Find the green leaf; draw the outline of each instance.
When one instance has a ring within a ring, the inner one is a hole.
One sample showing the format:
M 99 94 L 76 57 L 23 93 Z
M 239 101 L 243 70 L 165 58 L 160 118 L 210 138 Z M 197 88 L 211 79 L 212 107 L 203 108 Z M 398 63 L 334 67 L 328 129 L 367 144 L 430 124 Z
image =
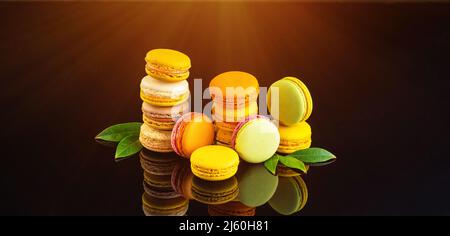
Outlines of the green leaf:
M 280 157 L 281 156 L 275 153 L 272 157 L 264 162 L 264 165 L 268 171 L 275 175 L 278 163 Z
M 131 135 L 122 139 L 119 143 L 116 150 L 115 157 L 116 160 L 131 156 L 139 152 L 143 147 L 140 142 L 139 139 L 139 135 Z
M 287 167 L 298 169 L 305 173 L 307 172 L 306 168 L 304 163 L 296 158 L 291 156 L 280 156 L 279 159 L 280 162 Z
M 321 148 L 309 148 L 307 149 L 299 150 L 295 152 L 288 155 L 294 157 L 303 162 L 309 164 L 327 162 L 336 158 L 333 154 L 326 150 Z
M 96 139 L 107 141 L 118 142 L 122 140 L 124 138 L 131 135 L 139 135 L 142 123 L 138 122 L 129 122 L 131 123 L 126 123 L 114 125 L 107 128 L 97 135 L 95 138 Z

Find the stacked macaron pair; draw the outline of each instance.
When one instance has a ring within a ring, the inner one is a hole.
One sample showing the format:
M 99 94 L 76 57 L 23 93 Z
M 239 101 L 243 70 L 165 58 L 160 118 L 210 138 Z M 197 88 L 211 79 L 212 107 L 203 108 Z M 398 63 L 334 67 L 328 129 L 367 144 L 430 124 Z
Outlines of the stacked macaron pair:
M 189 111 L 189 106 L 188 99 L 190 94 L 187 79 L 189 75 L 189 69 L 191 65 L 189 57 L 181 52 L 169 49 L 154 49 L 147 53 L 145 59 L 146 63 L 145 70 L 147 74 L 141 81 L 140 86 L 140 96 L 143 101 L 142 105 L 143 119 L 144 123 L 141 128 L 140 136 L 140 140 L 143 146 L 147 149 L 158 152 L 173 152 L 170 140 L 171 138 L 171 131 L 176 122 L 181 116 Z
M 311 145 L 311 137 L 312 133 L 310 125 L 306 121 L 310 116 L 312 112 L 313 106 L 311 94 L 305 84 L 297 78 L 293 77 L 286 77 L 277 81 L 271 85 L 268 91 L 267 102 L 268 108 L 272 116 L 277 118 L 279 121 L 280 144 L 277 151 L 284 154 L 289 154 L 299 150 L 309 148 Z M 289 169 L 279 168 L 278 174 L 285 176 L 294 176 L 299 174 Z
M 239 71 L 230 71 L 218 75 L 210 81 L 209 89 L 213 103 L 212 110 L 212 114 L 216 128 L 216 144 L 232 147 L 232 135 L 234 130 L 239 123 L 249 117 L 258 114 L 258 109 L 257 100 L 259 92 L 259 85 L 257 79 L 252 75 L 248 73 Z
M 153 215 L 168 215 L 181 216 L 186 214 L 188 207 L 189 200 L 175 190 L 172 186 L 171 179 L 172 173 L 180 160 L 177 155 L 170 153 L 159 153 L 153 152 L 143 149 L 140 153 L 140 160 L 141 166 L 144 171 L 144 179 L 143 184 L 144 192 L 142 198 L 142 205 L 144 214 L 148 216 Z

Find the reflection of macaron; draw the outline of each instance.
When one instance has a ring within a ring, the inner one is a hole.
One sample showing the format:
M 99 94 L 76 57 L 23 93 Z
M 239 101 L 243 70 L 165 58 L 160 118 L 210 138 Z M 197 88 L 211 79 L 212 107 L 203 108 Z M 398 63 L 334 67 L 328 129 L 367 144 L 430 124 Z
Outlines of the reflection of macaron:
M 156 198 L 151 196 L 146 193 L 144 193 L 142 197 L 143 209 L 145 216 L 181 216 L 185 215 L 188 209 L 188 205 L 189 201 L 181 197 L 166 199 Z
M 242 159 L 250 163 L 260 163 L 265 161 L 271 157 L 277 150 L 280 142 L 280 136 L 277 127 L 268 119 L 261 116 L 255 116 L 246 119 L 239 124 L 234 130 L 232 140 L 232 145 L 239 154 Z
M 169 49 L 155 49 L 148 52 L 145 58 L 146 63 L 145 69 L 147 73 L 153 77 L 158 79 L 163 80 L 170 82 L 184 80 L 188 78 L 189 74 L 189 68 L 191 67 L 191 63 L 189 57 L 181 52 Z
M 255 214 L 255 207 L 250 207 L 246 206 L 240 202 L 238 201 L 233 201 L 222 204 L 214 205 L 208 205 L 208 214 L 211 216 L 254 216 Z
M 267 98 L 267 102 L 268 108 L 271 113 L 271 115 L 278 119 L 284 125 L 288 126 L 307 120 L 312 113 L 313 105 L 311 95 L 306 86 L 298 79 L 294 77 L 285 77 L 271 85 L 268 91 Z M 276 104 L 272 104 L 272 102 L 276 102 Z
M 175 106 L 170 107 L 166 107 L 156 106 L 143 102 L 142 106 L 143 118 L 144 123 L 153 128 L 161 130 L 169 130 L 171 131 L 174 125 L 178 118 L 180 118 L 183 114 L 188 112 L 189 108 L 189 104 L 187 101 L 183 103 Z
M 218 145 L 208 145 L 210 146 L 205 146 L 198 149 L 193 152 L 190 159 L 191 165 L 191 169 L 194 175 L 202 179 L 212 181 L 218 181 L 226 179 L 232 177 L 237 171 L 239 163 L 239 157 L 237 153 L 231 148 Z
M 259 85 L 257 79 L 252 75 L 248 73 L 239 71 L 230 71 L 218 75 L 212 79 L 209 86 L 211 97 L 215 102 L 224 104 L 237 105 L 247 104 L 252 101 L 256 100 L 259 93 Z
M 305 205 L 307 201 L 308 195 L 306 184 L 300 176 L 295 177 L 280 177 L 278 186 L 276 191 L 272 198 L 269 201 L 269 205 L 276 211 L 281 214 L 285 215 L 289 215 L 297 212 L 301 210 Z
M 171 176 L 169 175 L 154 175 L 144 171 L 144 179 L 143 183 L 144 191 L 148 194 L 153 197 L 165 199 L 180 197 L 181 195 L 175 191 L 172 187 L 171 182 Z
M 140 86 L 141 89 L 140 96 L 143 101 L 150 104 L 158 106 L 173 106 L 182 103 L 188 99 L 190 94 L 188 85 L 187 81 L 170 82 L 166 82 L 155 79 L 149 76 L 145 76 L 142 80 Z
M 304 173 L 299 170 L 287 167 L 280 163 L 279 163 L 277 167 L 277 171 L 276 172 L 278 176 L 283 177 L 291 177 L 298 176 Z M 306 172 L 307 171 L 309 170 L 309 165 L 305 165 Z
M 239 192 L 238 187 L 237 181 L 235 177 L 220 181 L 209 181 L 203 180 L 194 176 L 192 186 L 192 195 L 194 199 L 202 203 L 209 204 L 222 204 L 231 201 L 236 198 Z
M 172 153 L 157 153 L 153 152 L 143 149 L 140 153 L 140 160 L 141 166 L 144 170 L 144 171 L 149 173 L 153 175 L 161 175 L 166 176 L 171 174 L 176 165 L 178 160 L 180 159 L 176 154 Z
M 311 145 L 311 134 L 312 134 L 310 125 L 306 122 L 302 122 L 291 126 L 286 126 L 280 125 L 278 129 L 280 134 L 280 144 L 277 151 L 281 153 L 289 154 L 298 150 L 309 148 Z
M 239 171 L 237 175 L 239 186 L 239 194 L 238 198 L 240 202 L 247 206 L 251 207 L 255 207 L 260 206 L 266 203 L 272 197 L 276 190 L 278 185 L 278 176 L 275 176 L 266 170 L 263 164 L 246 164 L 239 167 Z
M 216 144 L 224 146 L 231 147 L 231 143 L 233 131 L 226 130 L 219 128 L 218 127 L 216 134 Z
M 167 131 L 159 130 L 153 128 L 144 123 L 141 127 L 140 132 L 139 140 L 140 142 L 146 149 L 157 152 L 172 152 L 173 150 L 171 144 L 171 131 Z
M 171 184 L 173 189 L 182 196 L 187 199 L 192 199 L 192 190 L 191 192 L 192 185 L 193 175 L 191 171 L 190 164 L 190 162 L 186 160 L 180 160 L 177 164 L 172 173 L 171 178 Z
M 239 122 L 243 120 L 247 117 L 250 116 L 257 115 L 258 111 L 257 101 L 254 101 L 247 104 L 248 105 L 234 106 L 227 106 L 226 104 L 218 103 L 214 103 L 212 110 L 214 120 L 218 122 Z
M 214 142 L 214 126 L 212 122 L 205 114 L 192 112 L 184 115 L 177 121 L 172 131 L 171 138 L 171 145 L 174 151 L 179 155 L 188 158 L 191 156 L 192 152 L 201 147 L 215 143 Z

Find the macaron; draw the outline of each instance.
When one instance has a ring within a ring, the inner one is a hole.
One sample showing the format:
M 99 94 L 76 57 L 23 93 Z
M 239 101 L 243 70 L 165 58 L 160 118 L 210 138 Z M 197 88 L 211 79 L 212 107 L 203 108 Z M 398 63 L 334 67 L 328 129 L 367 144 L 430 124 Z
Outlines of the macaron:
M 158 130 L 151 127 L 144 123 L 141 127 L 140 131 L 139 140 L 143 147 L 149 150 L 157 152 L 173 152 L 173 150 L 171 144 L 171 131 Z
M 239 163 L 239 157 L 237 153 L 232 149 L 228 147 L 217 145 L 208 145 L 200 148 L 194 151 L 190 159 L 191 165 L 191 169 L 194 175 L 202 179 L 210 181 L 218 181 L 227 179 L 233 176 L 237 171 Z
M 288 154 L 294 152 L 298 150 L 309 148 L 311 145 L 311 134 L 312 134 L 310 125 L 306 122 L 302 122 L 289 126 L 279 125 L 278 129 L 280 134 L 280 144 L 277 151 L 280 153 Z
M 234 105 L 242 105 L 256 100 L 258 96 L 259 92 L 259 85 L 257 79 L 252 75 L 248 73 L 240 71 L 230 71 L 218 75 L 211 80 L 209 87 L 211 97 L 215 102 L 220 103 Z
M 227 106 L 226 104 L 220 103 L 214 103 L 212 109 L 212 115 L 214 120 L 218 122 L 239 122 L 243 120 L 247 117 L 257 115 L 258 113 L 258 106 L 256 101 L 252 101 L 245 105 L 237 106 Z
M 147 172 L 144 172 L 144 178 L 143 185 L 144 191 L 148 194 L 153 197 L 164 199 L 167 199 L 174 198 L 182 196 L 172 188 L 171 181 L 171 175 L 154 175 Z
M 166 199 L 164 199 L 153 197 L 146 193 L 142 194 L 142 202 L 144 214 L 147 216 L 184 216 L 188 210 L 189 202 L 188 200 L 181 197 Z
M 308 197 L 308 193 L 307 189 L 306 184 L 300 176 L 294 177 L 280 177 L 278 186 L 276 191 L 272 198 L 269 201 L 269 205 L 277 212 L 283 215 L 290 215 L 295 213 L 301 210 L 305 205 L 307 201 Z
M 171 82 L 185 80 L 189 77 L 189 70 L 191 66 L 191 62 L 189 57 L 183 53 L 175 50 L 167 49 L 153 49 L 147 53 L 145 59 L 146 63 L 145 69 L 148 75 L 149 75 L 160 80 Z
M 256 211 L 256 207 L 250 207 L 246 206 L 240 202 L 238 201 L 231 201 L 223 204 L 213 205 L 208 205 L 208 214 L 211 216 L 254 216 Z
M 147 149 L 142 149 L 139 155 L 140 157 L 140 162 L 142 169 L 152 175 L 159 175 L 166 176 L 171 174 L 177 163 L 180 158 L 174 153 L 158 153 L 146 150 Z
M 191 112 L 183 115 L 176 123 L 173 128 L 171 136 L 171 145 L 174 151 L 179 155 L 186 158 L 190 158 L 191 154 L 197 149 L 204 146 L 210 145 L 214 143 L 214 126 L 211 120 L 205 115 L 201 113 Z
M 313 106 L 311 94 L 303 82 L 294 77 L 286 77 L 277 81 L 270 86 L 267 96 L 267 102 L 268 108 L 272 116 L 279 120 L 282 125 L 289 126 L 307 120 L 312 112 Z
M 244 119 L 246 120 L 240 122 L 233 132 L 232 141 L 232 146 L 239 154 L 242 159 L 250 163 L 260 163 L 265 161 L 271 157 L 277 150 L 280 142 L 280 137 L 277 126 L 268 119 L 262 116 L 255 116 Z
M 174 106 L 180 104 L 184 102 L 188 99 L 190 94 L 188 82 L 184 80 L 176 82 L 166 82 L 158 80 L 150 76 L 146 76 L 141 80 L 140 87 L 140 96 L 143 101 L 152 105 L 159 106 Z
M 194 176 L 192 186 L 192 193 L 193 199 L 199 202 L 207 204 L 222 204 L 234 200 L 237 196 L 239 192 L 238 187 L 237 181 L 235 177 L 229 178 L 225 180 L 219 181 L 207 181 Z
M 236 176 L 237 176 L 239 188 L 239 193 L 238 198 L 240 202 L 249 207 L 257 207 L 262 205 L 269 201 L 272 197 L 276 190 L 278 185 L 278 176 L 273 175 L 265 168 L 263 164 L 249 164 L 245 163 L 239 167 L 239 171 Z
M 180 160 L 175 167 L 172 173 L 171 178 L 171 184 L 173 189 L 182 196 L 187 199 L 192 199 L 192 183 L 194 175 L 192 173 L 190 167 L 190 162 L 187 160 Z
M 219 121 L 215 120 L 214 123 L 216 127 L 216 128 L 225 130 L 233 132 L 236 127 L 239 123 L 240 122 L 231 122 Z
M 219 145 L 230 147 L 231 147 L 231 143 L 233 131 L 226 130 L 219 128 L 217 128 L 216 135 L 216 144 Z
M 178 105 L 167 107 L 156 106 L 145 102 L 142 103 L 143 121 L 149 126 L 156 129 L 163 130 L 169 130 L 171 131 L 175 123 L 181 116 L 189 111 L 189 104 L 187 101 Z

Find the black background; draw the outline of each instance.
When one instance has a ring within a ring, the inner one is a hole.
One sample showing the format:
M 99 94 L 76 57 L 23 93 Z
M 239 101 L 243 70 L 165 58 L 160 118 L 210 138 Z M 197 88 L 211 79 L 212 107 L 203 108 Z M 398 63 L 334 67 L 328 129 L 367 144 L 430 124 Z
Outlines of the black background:
M 113 160 L 114 150 L 98 145 L 93 138 L 99 131 L 112 124 L 141 120 L 139 83 L 144 74 L 144 56 L 148 50 L 161 47 L 177 49 L 189 55 L 192 61 L 191 78 L 202 78 L 204 88 L 214 76 L 227 70 L 243 70 L 255 75 L 262 86 L 268 86 L 285 75 L 299 76 L 308 86 L 314 99 L 314 111 L 309 121 L 313 130 L 313 146 L 324 147 L 336 154 L 338 161 L 329 166 L 313 168 L 305 178 L 309 191 L 308 204 L 298 215 L 385 215 L 450 214 L 450 159 L 448 155 L 448 105 L 450 38 L 450 4 L 231 3 L 111 3 L 0 3 L 0 62 L 1 80 L 0 103 L 2 107 L 0 141 L 2 147 L 0 215 L 141 215 L 142 174 L 137 157 L 117 163 Z M 206 215 L 206 206 L 191 202 L 189 215 Z M 257 209 L 258 214 L 273 214 L 266 206 Z

